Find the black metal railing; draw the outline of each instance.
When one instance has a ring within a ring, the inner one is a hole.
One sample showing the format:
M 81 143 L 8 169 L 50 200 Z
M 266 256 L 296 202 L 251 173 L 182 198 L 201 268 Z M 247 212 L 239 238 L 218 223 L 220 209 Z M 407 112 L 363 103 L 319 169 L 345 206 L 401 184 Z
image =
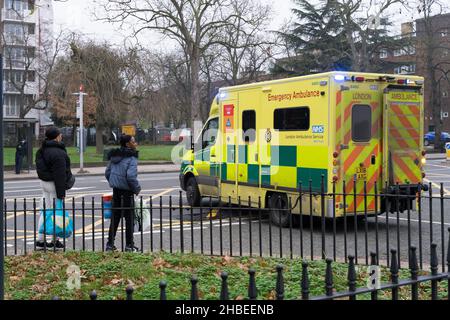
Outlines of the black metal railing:
M 329 258 L 335 261 L 349 262 L 348 256 L 353 255 L 355 264 L 369 265 L 370 252 L 374 252 L 380 265 L 391 266 L 390 248 L 396 248 L 396 259 L 400 268 L 406 265 L 410 259 L 409 247 L 416 247 L 420 270 L 430 269 L 430 249 L 432 243 L 438 243 L 441 249 L 437 254 L 443 272 L 445 272 L 446 230 L 450 225 L 450 217 L 445 207 L 450 199 L 441 183 L 438 195 L 434 193 L 433 185 L 429 183 L 427 193 L 421 186 L 412 192 L 408 192 L 410 187 L 396 185 L 391 188 L 386 187 L 384 192 L 367 193 L 367 184 L 363 185 L 362 192 L 346 192 L 346 185 L 332 184 L 332 190 L 326 191 L 323 181 L 320 190 L 314 190 L 310 180 L 306 189 L 300 184 L 297 191 L 290 191 L 279 208 L 267 208 L 266 203 L 271 203 L 270 198 L 285 192 L 270 193 L 267 198 L 205 198 L 199 207 L 192 207 L 186 204 L 184 192 L 168 196 L 142 196 L 137 198 L 135 204 L 137 216 L 148 213 L 148 228 L 134 229 L 134 240 L 141 252 L 169 251 L 190 252 L 213 255 L 277 257 L 286 258 L 302 257 L 312 260 Z M 109 225 L 114 219 L 109 220 L 104 218 L 108 211 L 127 209 L 124 205 L 110 209 L 100 196 L 94 197 L 74 196 L 63 201 L 63 211 L 69 214 L 62 216 L 63 230 L 69 217 L 73 224 L 73 235 L 69 238 L 60 238 L 64 250 L 105 251 Z M 21 255 L 37 249 L 36 245 L 41 211 L 47 209 L 38 198 L 5 199 L 4 208 L 4 251 L 6 255 Z M 119 249 L 125 250 L 125 224 L 122 218 L 115 243 Z M 57 234 L 47 234 L 46 214 L 44 217 L 44 251 L 60 249 L 47 245 Z M 349 208 L 349 202 L 359 203 L 360 210 L 356 216 Z M 57 212 L 54 201 L 51 207 L 55 229 Z M 139 225 L 133 214 L 133 225 Z M 338 217 L 337 210 L 342 210 L 342 216 Z
M 391 249 L 391 264 L 389 270 L 389 281 L 376 286 L 356 287 L 358 275 L 355 265 L 355 259 L 352 255 L 348 257 L 347 285 L 348 289 L 344 291 L 336 291 L 334 287 L 332 259 L 326 259 L 326 266 L 322 285 L 323 295 L 310 296 L 310 277 L 307 260 L 302 262 L 302 272 L 300 290 L 297 295 L 297 300 L 330 300 L 339 299 L 356 300 L 360 298 L 378 301 L 380 292 L 387 292 L 385 297 L 394 300 L 404 299 L 417 300 L 422 299 L 439 300 L 438 284 L 444 282 L 442 286 L 441 298 L 450 300 L 450 273 L 438 273 L 439 263 L 437 256 L 437 244 L 432 244 L 430 248 L 431 272 L 419 276 L 419 268 L 416 247 L 409 247 L 410 255 L 409 268 L 410 278 L 399 279 L 399 267 L 397 263 L 397 253 L 395 249 Z M 275 300 L 285 300 L 285 290 L 284 269 L 283 265 L 277 265 L 276 270 L 277 276 L 274 284 Z M 248 272 L 249 278 L 247 300 L 258 300 L 258 278 L 254 269 L 250 268 Z M 226 272 L 221 272 L 221 288 L 217 298 L 221 300 L 232 300 L 238 298 L 231 296 L 228 285 L 231 280 Z M 199 292 L 198 287 L 199 279 L 194 275 L 190 280 L 190 296 L 185 298 L 191 300 L 199 300 Z M 170 290 L 170 284 L 163 279 L 159 284 L 160 294 L 160 300 L 167 300 L 167 290 Z M 130 284 L 126 289 L 126 300 L 133 300 L 134 289 Z M 371 267 L 378 267 L 376 254 L 371 252 Z M 95 290 L 88 295 L 90 299 L 95 301 L 99 298 Z M 408 288 L 408 295 L 400 296 L 399 291 L 403 288 Z M 431 290 L 421 290 L 420 285 L 429 284 Z M 450 251 L 447 257 L 447 263 L 450 268 Z M 60 300 L 55 295 L 54 300 Z M 445 289 L 445 280 L 447 285 Z

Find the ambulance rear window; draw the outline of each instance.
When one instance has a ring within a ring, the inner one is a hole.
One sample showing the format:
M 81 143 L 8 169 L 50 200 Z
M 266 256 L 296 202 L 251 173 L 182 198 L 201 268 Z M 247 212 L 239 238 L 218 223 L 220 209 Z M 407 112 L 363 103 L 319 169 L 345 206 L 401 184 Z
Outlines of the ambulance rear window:
M 372 111 L 370 105 L 354 105 L 352 109 L 352 140 L 356 142 L 367 142 L 371 140 L 372 116 Z
M 296 107 L 294 108 L 290 108 L 276 109 L 274 113 L 274 129 L 282 131 L 305 131 L 309 130 L 310 124 L 310 111 L 308 107 Z

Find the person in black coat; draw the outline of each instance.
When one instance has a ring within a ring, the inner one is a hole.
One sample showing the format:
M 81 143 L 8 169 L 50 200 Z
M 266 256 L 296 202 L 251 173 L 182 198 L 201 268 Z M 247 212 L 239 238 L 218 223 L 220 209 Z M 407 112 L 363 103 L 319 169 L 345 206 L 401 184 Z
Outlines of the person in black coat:
M 51 127 L 45 132 L 46 138 L 42 143 L 41 147 L 36 154 L 36 169 L 38 176 L 41 181 L 41 187 L 43 192 L 42 201 L 45 201 L 45 207 L 47 209 L 53 208 L 53 201 L 57 199 L 64 199 L 66 195 L 66 190 L 70 188 L 75 181 L 70 168 L 71 163 L 65 147 L 62 141 L 62 135 L 56 127 Z M 55 246 L 58 248 L 64 248 L 63 244 L 57 239 L 53 239 L 53 242 L 47 243 L 47 247 Z M 44 246 L 44 235 L 40 233 L 36 246 L 40 248 Z M 42 214 L 39 221 L 39 228 L 43 222 Z M 41 203 L 41 207 L 43 210 L 44 203 Z
M 16 174 L 20 174 L 22 168 L 23 160 L 27 153 L 27 145 L 26 140 L 21 140 L 16 147 L 15 162 L 15 172 Z

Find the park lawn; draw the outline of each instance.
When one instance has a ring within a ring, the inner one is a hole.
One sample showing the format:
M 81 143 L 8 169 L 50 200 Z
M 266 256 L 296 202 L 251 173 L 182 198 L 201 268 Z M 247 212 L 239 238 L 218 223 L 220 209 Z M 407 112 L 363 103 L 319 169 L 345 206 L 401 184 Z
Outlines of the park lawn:
M 171 161 L 171 153 L 174 146 L 168 145 L 154 145 L 150 146 L 139 146 L 139 161 Z M 94 163 L 103 161 L 103 154 L 100 155 L 96 153 L 95 147 L 88 147 L 84 155 L 84 163 Z M 4 165 L 15 165 L 15 148 L 4 148 Z M 67 150 L 72 163 L 76 164 L 80 162 L 79 158 L 79 154 L 76 147 L 68 147 Z M 35 148 L 33 149 L 34 155 L 38 149 Z M 112 148 L 111 146 L 107 146 L 104 148 Z
M 62 253 L 35 253 L 25 256 L 7 256 L 5 263 L 5 290 L 7 299 L 50 299 L 56 296 L 62 299 L 89 299 L 89 293 L 95 289 L 99 299 L 125 299 L 125 287 L 131 284 L 134 288 L 134 299 L 159 300 L 159 280 L 167 280 L 167 298 L 173 300 L 189 300 L 190 290 L 190 277 L 195 274 L 198 278 L 199 298 L 218 300 L 221 284 L 220 273 L 225 270 L 229 275 L 228 279 L 230 298 L 239 300 L 247 298 L 248 291 L 248 268 L 253 267 L 256 271 L 256 284 L 258 291 L 258 299 L 275 299 L 276 264 L 282 264 L 285 269 L 284 275 L 285 285 L 285 299 L 298 299 L 301 291 L 301 260 L 297 259 L 212 257 L 193 254 L 174 254 L 164 253 L 152 254 L 76 252 Z M 310 296 L 325 294 L 324 278 L 326 264 L 322 261 L 309 262 Z M 340 263 L 333 263 L 334 288 L 339 291 L 347 290 L 347 265 Z M 81 271 L 81 289 L 68 290 L 66 269 L 72 265 L 78 265 Z M 367 275 L 366 268 L 362 267 L 357 270 L 357 286 L 365 286 Z M 425 300 L 430 298 L 430 284 L 420 285 L 420 297 Z M 446 297 L 446 281 L 442 281 L 439 285 L 440 298 Z M 399 297 L 409 300 L 410 293 L 408 288 L 401 288 Z M 379 299 L 390 299 L 390 292 L 379 292 Z M 383 268 L 383 282 L 388 281 L 388 270 Z M 409 275 L 407 270 L 401 270 L 400 277 L 406 279 Z M 369 294 L 358 296 L 358 299 L 370 299 Z

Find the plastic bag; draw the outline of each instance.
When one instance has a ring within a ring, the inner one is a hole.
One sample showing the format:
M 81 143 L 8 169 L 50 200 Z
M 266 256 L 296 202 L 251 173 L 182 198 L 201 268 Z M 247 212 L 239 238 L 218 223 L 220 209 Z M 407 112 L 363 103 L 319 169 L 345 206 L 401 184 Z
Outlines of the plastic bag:
M 144 201 L 143 202 L 142 207 L 141 209 L 140 202 L 141 204 L 140 199 L 136 198 L 135 201 L 135 222 L 138 226 L 138 231 L 145 231 L 150 225 L 150 200 Z
M 45 234 L 52 236 L 54 235 L 59 238 L 69 238 L 73 233 L 73 222 L 68 211 L 63 212 L 63 203 L 61 199 L 57 199 L 55 202 L 55 208 L 46 209 L 45 212 L 41 209 L 40 214 L 45 214 L 45 218 L 39 229 L 39 233 L 44 234 L 44 224 L 45 226 Z

